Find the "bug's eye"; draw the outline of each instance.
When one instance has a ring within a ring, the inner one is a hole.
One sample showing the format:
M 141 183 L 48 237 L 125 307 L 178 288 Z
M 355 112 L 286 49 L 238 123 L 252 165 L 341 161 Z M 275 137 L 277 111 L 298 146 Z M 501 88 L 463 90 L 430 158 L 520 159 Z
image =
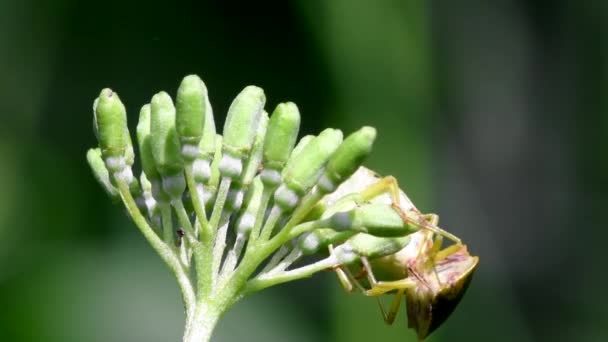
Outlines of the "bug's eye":
M 444 323 L 454 310 L 464 295 L 472 279 L 473 274 L 478 262 L 478 257 L 471 256 L 468 252 L 465 245 L 454 253 L 450 255 L 436 264 L 435 269 L 441 282 L 438 291 L 434 291 L 423 285 L 410 290 L 406 293 L 406 297 L 408 320 L 408 327 L 413 328 L 417 333 L 419 339 L 421 340 L 425 338 Z

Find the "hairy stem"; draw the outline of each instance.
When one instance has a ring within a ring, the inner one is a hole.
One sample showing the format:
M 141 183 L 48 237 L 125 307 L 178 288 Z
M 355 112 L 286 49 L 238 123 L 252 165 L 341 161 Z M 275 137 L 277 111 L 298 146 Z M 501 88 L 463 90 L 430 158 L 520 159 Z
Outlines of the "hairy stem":
M 298 268 L 292 270 L 275 273 L 268 275 L 262 275 L 253 279 L 248 281 L 243 291 L 243 295 L 247 295 L 261 290 L 268 287 L 295 280 L 312 276 L 314 273 L 336 266 L 338 263 L 337 259 L 333 255 L 309 265 Z
M 186 315 L 190 316 L 196 301 L 193 287 L 187 272 L 183 268 L 176 253 L 165 243 L 164 243 L 152 229 L 144 217 L 139 210 L 129 190 L 128 184 L 121 180 L 117 181 L 120 194 L 125 205 L 131 217 L 143 235 L 153 248 L 159 255 L 175 276 L 179 285 L 186 310 Z

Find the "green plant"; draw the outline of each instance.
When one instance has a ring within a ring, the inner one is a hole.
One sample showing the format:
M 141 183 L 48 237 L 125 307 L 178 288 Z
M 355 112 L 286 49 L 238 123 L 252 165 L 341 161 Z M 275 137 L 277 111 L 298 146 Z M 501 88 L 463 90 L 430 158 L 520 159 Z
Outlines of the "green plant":
M 392 177 L 381 179 L 360 165 L 371 151 L 376 132 L 372 127 L 364 127 L 343 139 L 341 130 L 326 129 L 317 136 L 305 136 L 296 144 L 300 121 L 299 109 L 292 103 L 280 103 L 270 116 L 264 111 L 265 95 L 261 88 L 248 85 L 235 99 L 229 108 L 222 136 L 216 133 L 213 113 L 204 83 L 198 76 L 192 75 L 184 78 L 177 92 L 175 105 L 167 93 L 159 92 L 141 109 L 137 129 L 137 140 L 142 172 L 138 179 L 133 173 L 135 153 L 127 127 L 126 111 L 116 92 L 104 88 L 94 103 L 94 128 L 100 147 L 88 150 L 87 158 L 96 178 L 111 198 L 122 201 L 140 231 L 173 273 L 181 290 L 186 318 L 184 342 L 208 341 L 220 317 L 243 297 L 268 287 L 306 277 L 324 269 L 335 269 L 347 289 L 360 288 L 368 295 L 377 296 L 387 292 L 408 293 L 408 316 L 418 316 L 413 325 L 423 339 L 431 330 L 428 325 L 442 323 L 431 313 L 411 311 L 418 303 L 433 304 L 446 288 L 461 297 L 477 262 L 460 244 L 459 239 L 437 227 L 436 215 L 422 215 L 398 188 Z M 439 251 L 443 235 L 455 241 L 458 248 Z M 320 256 L 318 261 L 293 267 L 304 255 Z M 352 274 L 351 269 L 363 267 L 367 282 Z M 391 322 L 398 308 L 398 300 L 385 318 Z M 394 271 L 396 275 L 385 277 L 382 270 Z

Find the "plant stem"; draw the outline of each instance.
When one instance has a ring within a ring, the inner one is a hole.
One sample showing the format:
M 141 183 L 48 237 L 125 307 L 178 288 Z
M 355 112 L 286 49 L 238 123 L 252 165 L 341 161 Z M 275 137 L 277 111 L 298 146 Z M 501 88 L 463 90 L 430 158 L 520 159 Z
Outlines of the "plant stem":
M 168 245 L 172 245 L 174 243 L 173 238 L 173 228 L 171 208 L 168 203 L 161 206 L 161 213 L 163 229 L 163 239 Z
M 248 281 L 244 289 L 242 290 L 243 296 L 259 291 L 265 288 L 294 280 L 312 276 L 315 273 L 335 266 L 339 263 L 334 256 L 332 255 L 326 258 L 309 265 L 287 271 L 278 272 L 271 275 L 263 275 Z
M 211 240 L 211 229 L 207 220 L 204 206 L 197 190 L 196 184 L 192 172 L 192 165 L 191 163 L 185 166 L 185 172 L 188 189 L 190 194 L 195 212 L 202 230 L 202 240 Z
M 139 210 L 129 190 L 128 184 L 122 181 L 117 181 L 120 194 L 129 213 L 134 222 L 146 239 L 161 258 L 165 262 L 176 278 L 182 293 L 182 296 L 186 310 L 186 315 L 190 315 L 195 303 L 195 296 L 192 284 L 188 274 L 182 266 L 176 254 L 168 245 L 164 243 L 152 229 Z
M 210 340 L 214 329 L 220 318 L 223 312 L 221 311 L 215 306 L 209 303 L 198 303 L 192 316 L 187 319 L 184 333 L 183 342 L 206 342 Z

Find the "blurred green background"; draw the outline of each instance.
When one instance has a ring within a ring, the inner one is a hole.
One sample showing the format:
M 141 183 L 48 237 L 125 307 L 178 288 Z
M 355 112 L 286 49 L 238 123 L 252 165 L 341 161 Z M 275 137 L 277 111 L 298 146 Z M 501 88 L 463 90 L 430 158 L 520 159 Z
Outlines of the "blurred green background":
M 183 316 L 177 287 L 169 273 L 130 222 L 120 206 L 113 206 L 92 178 L 85 161 L 85 150 L 94 145 L 91 104 L 101 88 L 112 86 L 126 103 L 132 128 L 139 108 L 159 89 L 174 93 L 182 77 L 193 72 L 205 79 L 220 124 L 231 99 L 248 83 L 264 87 L 270 108 L 284 100 L 296 101 L 303 114 L 302 134 L 316 133 L 329 125 L 349 132 L 365 124 L 376 126 L 380 134 L 368 166 L 384 174 L 393 174 L 422 211 L 440 213 L 441 225 L 463 238 L 481 262 L 470 289 L 450 319 L 428 341 L 604 341 L 608 340 L 608 310 L 604 212 L 608 198 L 608 1 L 517 1 L 319 0 L 240 2 L 167 1 L 123 2 L 0 0 L 0 341 L 180 341 Z M 343 293 L 334 275 L 328 272 L 303 281 L 270 289 L 238 303 L 220 323 L 214 341 L 415 341 L 402 312 L 393 326 L 385 326 L 373 299 Z

